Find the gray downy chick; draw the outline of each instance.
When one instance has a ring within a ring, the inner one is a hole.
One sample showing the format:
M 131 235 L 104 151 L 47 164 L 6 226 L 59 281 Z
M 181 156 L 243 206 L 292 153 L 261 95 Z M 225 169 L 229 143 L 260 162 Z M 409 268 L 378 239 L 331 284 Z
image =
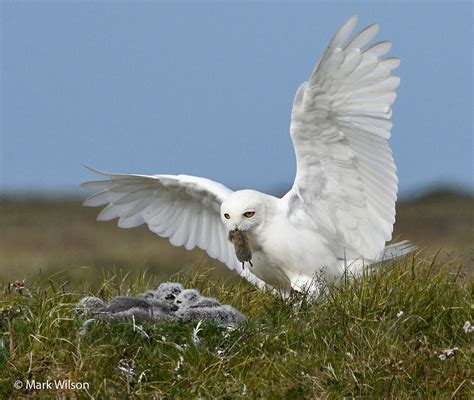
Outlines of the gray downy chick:
M 120 319 L 126 319 L 130 316 L 134 315 L 137 320 L 159 320 L 168 319 L 173 311 L 173 305 L 168 302 L 163 301 L 152 298 L 148 300 L 141 295 L 135 297 L 119 296 L 110 300 L 104 311 L 110 314 L 115 314 Z
M 184 321 L 197 321 L 201 320 L 212 321 L 221 327 L 235 327 L 241 322 L 246 320 L 245 316 L 229 305 L 220 305 L 222 306 L 214 307 L 188 308 L 179 309 L 176 313 L 177 317 Z
M 150 303 L 143 298 L 139 296 L 134 297 L 132 296 L 117 296 L 108 302 L 104 311 L 111 313 L 116 313 L 128 310 L 132 308 L 140 308 L 148 311 L 151 307 Z
M 151 307 L 152 313 L 157 314 L 165 314 L 169 315 L 175 312 L 178 308 L 174 303 L 170 303 L 169 301 L 163 301 L 154 299 L 149 301 Z
M 214 307 L 221 306 L 221 303 L 217 299 L 209 297 L 203 297 L 197 290 L 193 289 L 185 289 L 175 298 L 174 304 L 179 308 L 193 308 L 210 307 Z
M 100 320 L 111 321 L 132 321 L 134 320 L 139 323 L 147 321 L 152 321 L 156 319 L 152 314 L 149 309 L 145 309 L 140 307 L 132 307 L 128 309 L 116 312 L 105 312 L 100 314 L 99 317 Z
M 173 303 L 175 299 L 184 289 L 182 285 L 178 283 L 170 282 L 161 283 L 157 289 L 148 291 L 143 294 L 146 298 L 152 298 L 155 300 L 165 301 L 171 303 Z
M 104 310 L 106 306 L 105 302 L 99 298 L 94 296 L 89 296 L 81 299 L 76 306 L 76 311 L 81 314 L 87 316 L 96 314 Z
M 150 290 L 138 296 L 150 303 L 154 312 L 158 314 L 171 314 L 179 308 L 174 304 L 176 298 L 184 289 L 181 284 L 172 282 L 165 282 L 160 284 L 158 288 L 154 290 Z

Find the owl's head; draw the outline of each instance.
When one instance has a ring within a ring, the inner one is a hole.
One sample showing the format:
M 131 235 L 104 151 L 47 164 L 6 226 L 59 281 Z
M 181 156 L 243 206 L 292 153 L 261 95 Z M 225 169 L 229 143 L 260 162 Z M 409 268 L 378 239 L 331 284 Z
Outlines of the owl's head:
M 225 226 L 228 232 L 237 229 L 241 231 L 248 231 L 258 226 L 264 222 L 266 209 L 261 197 L 261 193 L 251 190 L 243 190 L 235 192 L 221 204 L 221 219 Z

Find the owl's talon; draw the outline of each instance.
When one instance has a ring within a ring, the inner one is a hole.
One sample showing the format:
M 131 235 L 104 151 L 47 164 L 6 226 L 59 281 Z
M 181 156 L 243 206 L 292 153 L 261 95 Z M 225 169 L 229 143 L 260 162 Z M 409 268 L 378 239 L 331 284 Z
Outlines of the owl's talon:
M 245 262 L 242 262 L 242 270 L 246 269 L 245 268 Z
M 249 263 L 252 268 L 253 266 L 253 265 L 251 261 L 252 260 L 248 260 Z

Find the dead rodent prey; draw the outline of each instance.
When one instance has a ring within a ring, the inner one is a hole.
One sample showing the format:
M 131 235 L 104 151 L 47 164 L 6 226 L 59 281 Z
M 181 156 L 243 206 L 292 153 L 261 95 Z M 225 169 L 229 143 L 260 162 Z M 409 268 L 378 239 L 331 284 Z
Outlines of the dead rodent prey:
M 250 266 L 254 267 L 251 261 L 252 255 L 249 238 L 247 233 L 237 229 L 233 229 L 235 230 L 230 231 L 228 237 L 229 241 L 233 243 L 237 259 L 242 263 L 242 270 L 245 266 L 245 262 L 249 262 Z

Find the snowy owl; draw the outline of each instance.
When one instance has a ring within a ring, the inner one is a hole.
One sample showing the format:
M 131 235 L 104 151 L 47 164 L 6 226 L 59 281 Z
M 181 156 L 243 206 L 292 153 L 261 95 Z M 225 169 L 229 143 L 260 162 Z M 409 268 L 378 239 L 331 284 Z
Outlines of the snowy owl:
M 113 174 L 94 170 L 108 179 L 86 182 L 82 186 L 100 191 L 85 200 L 84 206 L 107 205 L 97 219 L 103 221 L 119 217 L 118 227 L 131 228 L 145 223 L 153 233 L 166 238 L 175 246 L 183 246 L 189 250 L 199 247 L 260 288 L 267 287 L 285 292 L 311 287 L 316 277 L 338 278 L 347 270 L 356 274 L 366 265 L 405 254 L 414 249 L 407 241 L 385 247 L 385 243 L 391 239 L 395 215 L 395 205 L 398 181 L 394 162 L 388 142 L 392 125 L 392 106 L 400 79 L 391 72 L 399 66 L 399 59 L 386 56 L 392 44 L 386 40 L 369 45 L 378 32 L 378 24 L 370 25 L 351 38 L 357 19 L 354 15 L 343 25 L 330 42 L 310 77 L 297 90 L 292 108 L 290 132 L 296 155 L 297 173 L 291 190 L 281 198 L 251 190 L 233 191 L 221 184 L 204 178 L 185 175 L 159 175 Z

